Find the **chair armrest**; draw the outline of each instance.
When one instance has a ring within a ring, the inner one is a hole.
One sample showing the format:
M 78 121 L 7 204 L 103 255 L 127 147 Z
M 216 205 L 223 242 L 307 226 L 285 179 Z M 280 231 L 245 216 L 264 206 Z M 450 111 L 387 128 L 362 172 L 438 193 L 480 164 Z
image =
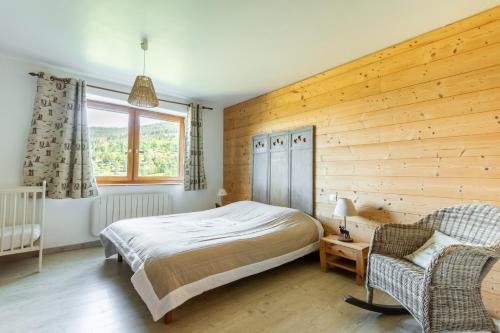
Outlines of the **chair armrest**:
M 425 272 L 426 276 L 425 279 L 427 284 L 438 287 L 468 288 L 473 287 L 480 287 L 481 282 L 484 277 L 489 271 L 493 265 L 500 257 L 500 246 L 497 244 L 493 246 L 453 245 L 447 247 L 440 252 L 433 260 Z
M 433 230 L 428 228 L 423 225 L 413 224 L 408 225 L 404 224 L 386 224 L 378 227 L 375 231 L 371 242 L 370 253 L 374 253 L 399 257 L 403 257 L 415 251 L 427 241 L 431 237 Z

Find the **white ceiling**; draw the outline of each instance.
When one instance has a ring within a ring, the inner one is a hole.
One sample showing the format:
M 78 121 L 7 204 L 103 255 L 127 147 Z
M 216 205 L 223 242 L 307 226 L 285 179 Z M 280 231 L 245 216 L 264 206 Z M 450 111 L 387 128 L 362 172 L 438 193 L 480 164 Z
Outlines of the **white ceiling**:
M 139 44 L 142 35 L 149 37 L 149 46 L 147 72 L 154 80 L 158 92 L 210 102 L 227 106 L 302 79 L 335 66 L 500 4 L 500 0 L 308 0 L 81 0 L 77 1 L 57 0 L 0 0 L 0 52 L 70 69 L 93 77 L 131 85 L 136 74 L 142 72 L 142 55 Z

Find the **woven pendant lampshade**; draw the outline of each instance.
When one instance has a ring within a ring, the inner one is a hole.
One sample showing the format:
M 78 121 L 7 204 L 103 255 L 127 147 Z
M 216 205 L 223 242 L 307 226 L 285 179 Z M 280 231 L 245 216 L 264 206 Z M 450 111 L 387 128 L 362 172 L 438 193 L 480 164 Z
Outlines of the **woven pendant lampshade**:
M 153 83 L 150 77 L 144 75 L 145 73 L 145 54 L 148 47 L 147 39 L 143 39 L 141 43 L 141 47 L 144 52 L 143 74 L 136 77 L 134 84 L 128 98 L 128 102 L 133 105 L 141 107 L 157 107 L 159 104 L 155 91 Z
M 140 75 L 136 77 L 136 78 L 132 89 L 130 93 L 128 98 L 128 102 L 133 105 L 141 107 L 157 107 L 159 104 L 151 78 L 146 76 Z

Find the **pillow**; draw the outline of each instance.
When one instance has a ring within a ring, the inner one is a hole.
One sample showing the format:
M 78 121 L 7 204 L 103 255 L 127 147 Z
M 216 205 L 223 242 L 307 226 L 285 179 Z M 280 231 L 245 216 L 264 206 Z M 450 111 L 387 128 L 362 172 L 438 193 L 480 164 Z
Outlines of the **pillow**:
M 418 249 L 414 252 L 404 257 L 404 258 L 425 269 L 430 265 L 433 258 L 442 250 L 446 247 L 452 245 L 456 245 L 465 244 L 438 231 L 435 231 L 431 237 Z

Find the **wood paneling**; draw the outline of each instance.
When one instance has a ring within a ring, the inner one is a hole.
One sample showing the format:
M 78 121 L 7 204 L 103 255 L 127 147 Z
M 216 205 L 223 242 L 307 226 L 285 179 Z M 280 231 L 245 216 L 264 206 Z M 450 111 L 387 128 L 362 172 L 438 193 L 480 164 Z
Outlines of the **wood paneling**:
M 316 125 L 315 216 L 332 229 L 339 224 L 331 217 L 335 205 L 327 199 L 331 194 L 341 197 L 349 197 L 355 201 L 361 216 L 350 219 L 351 235 L 361 240 L 369 240 L 375 227 L 381 223 L 412 223 L 436 209 L 460 203 L 486 202 L 500 207 L 500 6 L 490 10 L 441 28 L 245 102 L 227 108 L 224 113 L 224 185 L 230 194 L 225 198 L 227 202 L 250 199 L 250 139 L 253 135 L 308 125 Z M 483 295 L 491 314 L 500 315 L 500 264 L 487 276 L 483 288 Z

